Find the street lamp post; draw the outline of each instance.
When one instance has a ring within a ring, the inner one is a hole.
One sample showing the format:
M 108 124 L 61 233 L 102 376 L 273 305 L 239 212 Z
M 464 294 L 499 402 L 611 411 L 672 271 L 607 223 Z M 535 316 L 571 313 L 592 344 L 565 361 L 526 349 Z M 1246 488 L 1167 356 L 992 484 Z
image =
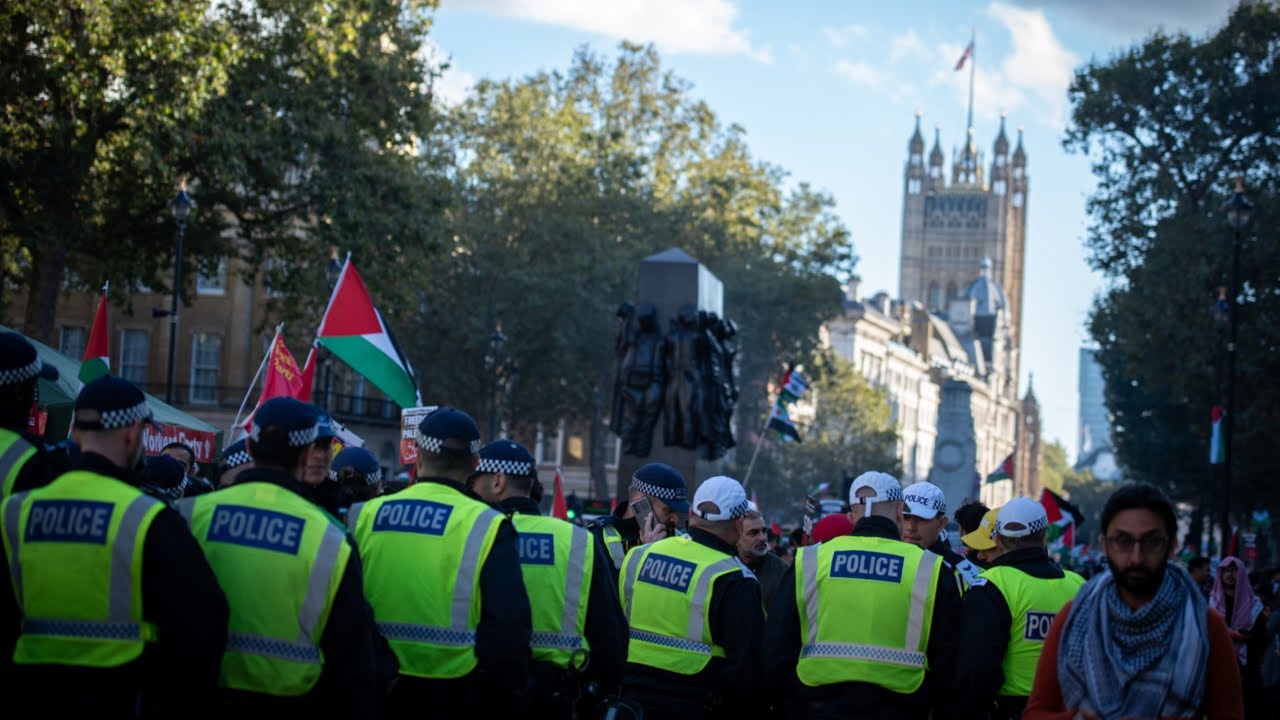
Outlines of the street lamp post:
M 174 272 L 171 307 L 169 313 L 170 325 L 168 355 L 168 364 L 166 388 L 166 403 L 174 404 L 174 381 L 179 299 L 181 287 L 181 276 L 185 230 L 190 213 L 196 204 L 186 191 L 184 182 L 180 187 L 178 194 L 169 204 L 177 227 Z
M 1238 309 L 1239 275 L 1242 233 L 1248 224 L 1253 206 L 1243 195 L 1243 178 L 1237 177 L 1235 190 L 1232 196 L 1222 207 L 1232 231 L 1232 263 L 1227 301 L 1228 322 L 1229 326 L 1226 348 L 1226 386 L 1222 424 L 1224 449 L 1223 462 L 1223 501 L 1220 520 L 1223 545 L 1228 545 L 1231 536 L 1230 503 L 1232 477 L 1233 431 L 1235 408 L 1235 376 L 1239 314 Z
M 501 355 L 506 344 L 507 338 L 501 330 L 501 323 L 498 323 L 489 338 L 489 351 L 485 359 L 485 364 L 491 375 L 491 383 L 489 397 L 489 441 L 496 440 L 498 432 L 498 407 L 499 377 L 501 370 Z

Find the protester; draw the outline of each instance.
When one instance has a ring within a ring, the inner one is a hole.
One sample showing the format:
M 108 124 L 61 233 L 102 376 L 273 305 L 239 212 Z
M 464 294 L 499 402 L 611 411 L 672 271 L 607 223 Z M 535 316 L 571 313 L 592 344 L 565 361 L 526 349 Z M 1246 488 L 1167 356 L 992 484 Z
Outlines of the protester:
M 1023 720 L 1109 720 L 1113 718 L 1207 718 L 1211 720 L 1240 720 L 1243 716 L 1242 690 L 1234 648 L 1221 615 L 1209 608 L 1197 585 L 1181 567 L 1171 562 L 1178 521 L 1172 504 L 1160 490 L 1150 484 L 1136 483 L 1121 487 L 1108 498 L 1101 515 L 1102 543 L 1110 571 L 1090 579 L 1056 617 L 1048 632 L 1036 671 L 1032 692 L 1022 716 Z
M 71 468 L 71 459 L 66 449 L 47 446 L 42 438 L 30 431 L 27 420 L 37 403 L 39 379 L 57 380 L 57 369 L 41 361 L 35 347 L 18 333 L 0 333 L 0 499 L 12 493 L 43 486 Z
M 137 471 L 143 459 L 143 425 L 152 419 L 143 391 L 124 379 L 106 375 L 84 385 L 76 399 L 71 434 L 82 450 L 73 469 L 46 486 L 9 496 L 0 515 L 0 530 L 7 556 L 0 593 L 0 686 L 7 690 L 10 702 L 20 702 L 18 692 L 45 717 L 127 718 L 187 717 L 210 705 L 227 639 L 228 604 L 206 559 L 179 514 L 137 488 Z
M 218 481 L 218 487 L 223 488 L 231 486 L 242 472 L 252 467 L 252 462 L 247 450 L 246 440 L 242 438 L 228 446 L 223 450 Z
M 1214 583 L 1214 579 L 1211 573 L 1211 564 L 1209 558 L 1202 556 L 1195 556 L 1190 559 L 1187 564 L 1187 568 L 1188 573 L 1195 583 L 1200 587 L 1204 594 L 1207 600 L 1210 596 Z
M 948 522 L 946 501 L 943 491 L 934 484 L 926 482 L 916 482 L 903 490 L 904 507 L 902 527 L 902 540 L 939 555 L 952 570 L 959 585 L 962 594 L 977 577 L 980 569 L 966 558 L 956 553 L 948 541 L 945 528 Z
M 837 537 L 849 536 L 853 530 L 853 523 L 850 519 L 850 515 L 845 513 L 824 516 L 812 525 L 810 539 L 812 544 L 820 544 Z
M 769 614 L 765 644 L 765 674 L 775 706 L 797 704 L 806 718 L 924 718 L 939 704 L 951 672 L 960 596 L 951 572 L 938 556 L 900 540 L 902 493 L 899 481 L 886 473 L 870 472 L 858 476 L 850 486 L 850 519 L 854 524 L 853 534 L 803 548 L 785 582 L 790 590 L 777 593 Z
M 961 716 L 994 720 L 1017 719 L 1025 706 L 1048 628 L 1056 615 L 1085 582 L 1078 574 L 1060 569 L 1049 557 L 1044 547 L 1048 523 L 1045 507 L 1030 498 L 1017 497 L 998 510 L 995 540 L 1001 552 L 973 583 L 963 599 L 956 667 L 957 675 L 951 699 Z
M 1238 558 L 1229 555 L 1219 563 L 1211 594 L 1209 605 L 1223 615 L 1233 642 L 1240 667 L 1246 712 L 1248 718 L 1260 717 L 1261 707 L 1261 667 L 1266 645 L 1266 628 L 1268 619 L 1264 613 L 1264 605 L 1251 586 L 1244 563 Z
M 970 551 L 970 560 L 980 568 L 984 569 L 989 568 L 1001 552 L 994 538 L 997 521 L 998 508 L 987 511 L 982 517 L 977 527 L 961 537 L 961 541 Z
M 185 478 L 182 484 L 182 495 L 188 497 L 214 491 L 213 485 L 200 475 L 200 470 L 194 450 L 183 442 L 172 442 L 161 449 L 160 455 L 169 456 L 182 464 Z
M 365 588 L 381 629 L 400 661 L 400 673 L 388 702 L 386 715 L 395 718 L 510 715 L 522 710 L 532 690 L 529 669 L 532 614 L 519 560 L 517 534 L 510 520 L 490 507 L 467 486 L 468 477 L 476 465 L 480 444 L 478 427 L 468 414 L 452 407 L 441 407 L 427 414 L 418 427 L 415 483 L 395 494 L 380 496 L 352 507 L 348 514 L 351 530 L 366 560 Z
M 737 546 L 739 560 L 750 569 L 760 583 L 763 607 L 767 610 L 788 568 L 787 564 L 769 549 L 763 516 L 757 510 L 749 510 L 743 517 L 742 537 Z
M 325 410 L 313 405 L 318 415 L 317 432 L 315 440 L 308 449 L 303 484 L 308 498 L 337 522 L 343 517 L 343 492 L 337 480 L 330 475 L 331 462 L 334 458 L 334 446 L 337 436 L 332 418 Z
M 689 517 L 689 537 L 669 537 L 630 550 L 624 560 L 619 592 L 631 630 L 622 692 L 641 706 L 646 720 L 698 720 L 702 718 L 738 718 L 761 712 L 764 703 L 757 670 L 764 616 L 759 586 L 735 556 L 749 502 L 741 485 L 731 477 L 717 476 L 705 480 L 697 490 Z
M 606 695 L 616 695 L 620 685 L 626 642 L 626 628 L 612 576 L 589 531 L 563 520 L 542 516 L 534 496 L 542 494 L 534 459 L 524 446 L 509 440 L 497 440 L 480 449 L 478 465 L 467 483 L 479 496 L 509 515 L 520 536 L 521 567 L 532 610 L 532 672 L 537 690 L 527 718 L 566 719 L 579 714 L 584 717 L 596 716 L 595 708 Z
M 631 480 L 627 501 L 619 503 L 612 514 L 594 520 L 588 528 L 605 552 L 613 578 L 618 578 L 625 554 L 635 547 L 675 535 L 680 518 L 689 513 L 686 481 L 680 473 L 670 466 L 662 463 L 649 463 L 637 469 Z M 642 518 L 636 515 L 637 504 L 643 507 Z
M 171 505 L 183 496 L 189 481 L 182 462 L 168 454 L 145 458 L 144 464 L 139 473 L 138 484 L 139 488 L 149 495 Z
M 181 501 L 178 506 L 190 523 L 233 608 L 220 680 L 223 711 L 237 718 L 322 717 L 370 717 L 376 712 L 379 690 L 377 683 L 379 660 L 373 616 L 363 595 L 361 558 L 335 523 L 305 497 L 304 479 L 317 428 L 317 414 L 311 406 L 284 395 L 264 402 L 254 414 L 246 446 L 255 466 L 241 473 L 233 487 Z

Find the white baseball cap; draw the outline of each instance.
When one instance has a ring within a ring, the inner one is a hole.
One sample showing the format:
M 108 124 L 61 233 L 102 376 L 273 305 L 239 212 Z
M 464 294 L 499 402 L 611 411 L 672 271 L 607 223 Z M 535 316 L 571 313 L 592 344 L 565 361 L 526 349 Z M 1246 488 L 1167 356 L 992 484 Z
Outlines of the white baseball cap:
M 735 479 L 725 476 L 714 476 L 706 480 L 698 487 L 692 503 L 693 513 L 706 520 L 715 521 L 731 520 L 741 517 L 750 509 L 749 501 L 741 484 Z M 701 504 L 710 502 L 720 509 L 719 513 L 704 513 L 698 509 Z
M 996 530 L 997 534 L 1007 537 L 1020 537 L 1027 536 L 1047 528 L 1048 522 L 1045 508 L 1038 502 L 1026 497 L 1018 497 L 1011 500 L 999 509 L 997 516 Z
M 869 471 L 857 476 L 850 486 L 849 497 L 849 505 L 865 504 L 868 508 L 874 503 L 900 501 L 904 498 L 899 480 L 886 473 L 877 471 Z M 858 498 L 857 494 L 862 488 L 871 488 L 875 493 L 874 497 Z
M 928 520 L 946 513 L 946 504 L 945 495 L 940 488 L 930 482 L 917 482 L 903 489 L 903 500 L 905 504 L 904 514 Z

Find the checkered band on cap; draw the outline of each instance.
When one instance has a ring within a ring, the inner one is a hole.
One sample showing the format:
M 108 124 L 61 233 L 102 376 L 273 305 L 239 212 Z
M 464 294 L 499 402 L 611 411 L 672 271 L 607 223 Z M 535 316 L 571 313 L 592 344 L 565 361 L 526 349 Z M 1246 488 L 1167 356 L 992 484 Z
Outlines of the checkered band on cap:
M 731 508 L 727 511 L 728 519 L 730 520 L 739 518 L 746 514 L 750 509 L 749 502 L 743 502 L 736 506 Z M 726 511 L 722 511 L 722 516 Z
M 251 463 L 251 459 L 247 451 L 242 449 L 225 456 L 224 462 L 227 469 L 234 468 Z
M 419 432 L 416 443 L 422 450 L 433 453 L 440 454 L 444 448 L 445 439 L 429 436 Z M 469 450 L 470 454 L 476 454 L 482 446 L 481 440 L 477 439 L 469 442 Z
M 150 419 L 152 414 L 146 400 L 131 407 L 104 411 L 100 415 L 100 423 L 103 430 L 108 430 L 131 426 Z
M 886 502 L 903 501 L 903 494 L 901 488 L 886 488 L 883 495 L 880 495 L 875 498 L 876 502 Z
M 0 370 L 0 385 L 6 385 L 24 382 L 38 376 L 43 366 L 42 362 L 38 357 L 27 365 L 19 368 L 15 368 Z
M 310 427 L 292 430 L 288 432 L 289 447 L 303 447 L 311 444 L 315 442 L 318 436 L 319 429 L 317 425 L 311 425 Z M 255 441 L 259 441 L 262 427 L 255 422 L 252 427 L 249 433 L 250 438 Z
M 525 462 L 481 457 L 474 473 L 497 473 L 521 476 L 531 475 L 535 474 L 535 469 L 532 463 Z
M 645 482 L 634 476 L 631 485 L 631 490 L 667 501 L 674 501 L 684 499 L 686 493 L 681 489 L 669 488 L 650 484 Z
M 383 474 L 380 467 L 376 472 L 370 473 L 362 473 L 367 484 L 375 485 L 383 480 Z M 332 480 L 339 480 L 340 469 L 331 468 L 328 472 L 328 478 Z M 359 472 L 356 468 L 347 465 L 354 471 Z
M 1023 529 L 1012 531 L 1018 533 L 1018 535 L 1028 535 L 1036 533 L 1047 528 L 1049 524 L 1046 517 L 1038 517 L 1026 523 L 1016 520 L 997 522 L 997 533 L 1002 534 L 1008 534 L 1009 529 L 1008 526 L 1012 524 L 1025 525 Z

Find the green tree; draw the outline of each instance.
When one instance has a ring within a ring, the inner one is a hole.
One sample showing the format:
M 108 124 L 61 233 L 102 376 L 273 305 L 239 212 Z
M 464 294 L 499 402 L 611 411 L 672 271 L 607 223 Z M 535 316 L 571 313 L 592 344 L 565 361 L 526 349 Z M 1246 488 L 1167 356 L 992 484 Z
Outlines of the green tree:
M 1140 44 L 1078 70 L 1070 89 L 1073 114 L 1064 145 L 1091 158 L 1098 185 L 1088 204 L 1093 218 L 1086 242 L 1091 265 L 1110 280 L 1091 312 L 1090 332 L 1099 345 L 1118 458 L 1130 478 L 1161 484 L 1176 500 L 1205 502 L 1206 488 L 1215 481 L 1207 463 L 1210 408 L 1219 401 L 1215 376 L 1221 335 L 1210 311 L 1231 268 L 1231 233 L 1218 206 L 1230 195 L 1238 173 L 1259 210 L 1241 246 L 1240 339 L 1236 372 L 1233 504 L 1237 511 L 1261 501 L 1275 508 L 1280 497 L 1270 479 L 1271 452 L 1280 438 L 1280 354 L 1280 249 L 1275 238 L 1278 153 L 1274 130 L 1280 125 L 1280 9 L 1272 2 L 1243 2 L 1236 7 L 1220 30 L 1204 38 L 1156 33 Z
M 64 277 L 72 286 L 95 287 L 108 278 L 121 302 L 140 284 L 167 293 L 173 260 L 173 223 L 165 207 L 183 177 L 200 205 L 186 233 L 184 284 L 190 289 L 197 269 L 210 269 L 232 254 L 248 262 L 247 283 L 267 272 L 276 313 L 299 319 L 289 329 L 300 337 L 329 296 L 325 271 L 333 248 L 353 252 L 390 319 L 417 303 L 412 283 L 397 282 L 444 253 L 440 220 L 449 193 L 430 152 L 419 145 L 431 130 L 431 83 L 436 73 L 422 53 L 433 0 L 370 0 L 250 2 L 17 2 L 0 3 L 0 91 L 5 99 L 1 156 L 0 239 L 24 258 L 7 278 L 27 291 L 26 331 L 47 340 Z
M 824 482 L 839 490 L 844 480 L 870 470 L 877 470 L 901 477 L 901 464 L 897 456 L 898 439 L 888 394 L 884 389 L 874 387 L 847 361 L 829 353 L 816 355 L 807 376 L 811 383 L 811 396 L 804 399 L 812 404 L 812 420 L 799 422 L 802 442 L 782 444 L 770 430 L 763 441 L 769 450 L 762 450 L 752 471 L 750 487 L 758 489 L 761 501 L 769 513 L 780 512 L 795 519 L 801 515 L 806 494 Z M 793 410 L 793 420 L 809 415 Z
M 610 385 L 616 307 L 633 296 L 638 263 L 644 257 L 676 245 L 700 260 L 726 284 L 725 312 L 740 325 L 741 426 L 761 423 L 767 375 L 783 361 L 805 356 L 816 345 L 819 323 L 839 310 L 840 292 L 832 274 L 848 274 L 855 262 L 847 230 L 834 217 L 831 197 L 801 184 L 788 193 L 785 172 L 752 158 L 740 128 L 723 126 L 705 103 L 692 97 L 688 83 L 665 70 L 653 48 L 623 44 L 612 66 L 587 50 L 577 52 L 567 72 L 542 72 L 519 80 L 481 81 L 470 97 L 444 119 L 432 141 L 447 157 L 456 200 L 449 210 L 450 263 L 436 265 L 425 285 L 423 311 L 412 335 L 427 396 L 480 410 L 492 404 L 495 380 L 507 424 L 590 418 L 596 440 L 602 440 L 604 397 Z M 507 340 L 501 370 L 485 362 L 491 335 L 499 323 Z M 531 437 L 527 425 L 516 435 Z
M 1044 486 L 1071 501 L 1083 514 L 1084 522 L 1077 530 L 1076 544 L 1085 543 L 1096 546 L 1100 529 L 1100 515 L 1106 499 L 1116 486 L 1096 480 L 1088 470 L 1075 471 L 1068 462 L 1065 448 L 1060 442 L 1054 441 L 1044 446 L 1040 469 L 1040 478 Z

